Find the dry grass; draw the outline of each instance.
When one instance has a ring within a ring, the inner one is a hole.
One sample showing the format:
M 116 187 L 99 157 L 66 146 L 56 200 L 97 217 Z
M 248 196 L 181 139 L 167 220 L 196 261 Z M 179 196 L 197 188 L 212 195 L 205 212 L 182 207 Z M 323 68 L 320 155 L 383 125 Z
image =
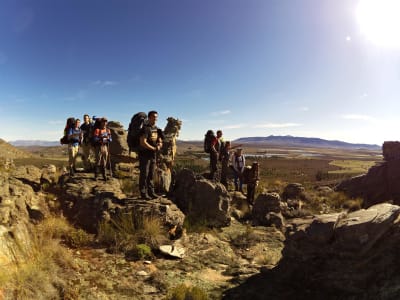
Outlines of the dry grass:
M 162 227 L 159 219 L 151 217 L 145 217 L 142 219 L 134 219 L 134 216 L 130 212 L 125 214 L 122 214 L 115 218 L 108 221 L 104 221 L 100 224 L 97 238 L 100 243 L 104 244 L 114 251 L 128 252 L 135 251 L 137 244 L 143 244 L 147 245 L 152 249 L 157 249 L 160 243 L 161 238 L 163 235 Z
M 206 293 L 201 288 L 194 286 L 188 286 L 184 284 L 181 284 L 172 289 L 168 294 L 166 298 L 166 300 L 207 300 L 209 299 Z
M 61 246 L 58 239 L 61 235 L 70 230 L 64 220 L 56 220 L 52 218 L 36 226 L 32 226 L 30 229 L 31 242 L 15 240 L 17 247 L 13 249 L 14 259 L 13 263 L 7 268 L 0 269 L 0 287 L 1 285 L 6 299 L 57 299 L 68 290 L 66 280 L 68 271 L 74 268 L 73 260 L 70 254 L 65 248 Z

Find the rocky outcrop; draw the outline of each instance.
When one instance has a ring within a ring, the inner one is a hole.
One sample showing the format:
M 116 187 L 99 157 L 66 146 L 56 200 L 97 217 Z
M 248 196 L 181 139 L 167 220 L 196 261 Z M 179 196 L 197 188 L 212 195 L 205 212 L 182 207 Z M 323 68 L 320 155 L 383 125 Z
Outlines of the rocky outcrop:
M 321 215 L 304 219 L 294 219 L 287 226 L 285 246 L 282 252 L 282 258 L 279 263 L 274 269 L 266 270 L 250 279 L 241 286 L 226 292 L 225 299 L 373 299 L 397 299 L 400 295 L 398 284 L 400 277 L 400 267 L 398 263 L 400 256 L 400 225 L 399 220 L 400 206 L 383 203 L 372 207 L 347 214 L 339 214 Z
M 135 198 L 127 198 L 121 189 L 118 179 L 112 178 L 106 181 L 95 181 L 92 174 L 78 173 L 73 177 L 69 177 L 64 181 L 62 197 L 64 214 L 75 224 L 90 232 L 97 232 L 98 226 L 100 222 L 109 220 L 120 215 L 118 214 L 132 213 L 135 218 L 140 219 L 144 217 L 153 217 L 161 220 L 162 225 L 168 228 L 175 226 L 182 226 L 185 215 L 170 200 L 162 198 L 150 201 L 145 201 Z
M 28 158 L 33 156 L 31 154 L 17 148 L 13 146 L 5 141 L 1 139 L 0 140 L 0 161 L 3 157 L 3 159 L 9 159 L 7 160 L 18 158 Z
M 36 193 L 30 184 L 27 184 L 22 181 L 24 172 L 20 169 L 18 170 L 22 172 L 16 172 L 18 179 L 8 173 L 0 173 L 0 265 L 3 266 L 19 258 L 23 251 L 29 250 L 29 245 L 31 241 L 31 237 L 29 233 L 29 223 L 41 220 L 48 214 L 48 209 L 43 196 L 42 198 L 40 193 Z M 31 173 L 29 176 L 30 180 L 35 181 L 37 178 L 30 177 Z
M 398 141 L 385 141 L 382 147 L 382 149 L 383 157 L 385 161 L 390 161 L 400 159 L 400 142 Z
M 341 191 L 345 193 L 350 197 L 361 197 L 363 200 L 363 207 L 369 207 L 375 204 L 390 201 L 396 204 L 400 204 L 400 160 L 392 160 L 381 163 L 383 164 L 374 166 L 369 169 L 367 174 L 351 178 L 340 183 L 335 189 L 337 191 Z
M 230 216 L 230 209 L 231 197 L 223 185 L 219 183 L 212 182 L 200 176 L 196 177 L 192 171 L 188 169 L 184 169 L 176 176 L 176 180 L 172 196 L 174 201 L 180 209 L 184 212 L 191 222 L 196 223 L 201 223 L 213 227 L 220 227 L 229 225 L 231 219 Z
M 388 202 L 399 205 L 400 203 L 400 185 L 398 184 L 400 181 L 400 142 L 394 141 L 388 141 L 383 144 L 382 149 L 384 161 L 370 168 L 366 174 L 351 178 L 342 182 L 338 186 L 334 187 L 336 191 L 341 191 L 354 198 L 359 197 L 363 199 L 363 207 L 369 207 L 377 203 Z

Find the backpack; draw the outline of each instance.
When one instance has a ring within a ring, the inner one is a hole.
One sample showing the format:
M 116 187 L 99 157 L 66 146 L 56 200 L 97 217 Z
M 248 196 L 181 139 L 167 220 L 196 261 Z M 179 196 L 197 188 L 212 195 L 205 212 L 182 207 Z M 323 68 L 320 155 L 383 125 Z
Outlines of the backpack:
M 101 118 L 95 118 L 94 121 L 93 125 L 90 128 L 88 135 L 88 139 L 93 147 L 97 146 L 96 145 L 96 142 L 94 138 L 94 133 L 96 129 L 100 128 L 101 120 Z
M 212 146 L 213 141 L 216 137 L 213 131 L 209 129 L 205 135 L 204 142 L 204 152 L 209 153 L 211 152 Z
M 140 142 L 140 133 L 142 129 L 147 122 L 147 114 L 143 112 L 139 112 L 132 116 L 128 129 L 127 140 L 127 142 L 129 147 L 129 151 L 132 152 L 137 151 L 139 150 Z
M 64 134 L 62 138 L 60 140 L 60 144 L 69 144 L 68 135 L 68 131 L 75 126 L 75 118 L 73 117 L 71 117 L 67 119 L 65 128 L 64 129 Z

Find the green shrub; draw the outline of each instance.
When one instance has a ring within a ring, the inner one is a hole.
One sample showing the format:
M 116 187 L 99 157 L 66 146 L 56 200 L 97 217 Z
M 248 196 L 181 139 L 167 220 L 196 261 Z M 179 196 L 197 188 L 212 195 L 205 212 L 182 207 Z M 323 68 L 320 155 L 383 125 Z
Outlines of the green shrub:
M 145 259 L 149 259 L 153 257 L 153 255 L 151 249 L 148 245 L 144 244 L 137 244 L 131 252 L 132 255 L 134 259 L 142 260 Z
M 191 287 L 186 286 L 185 284 L 181 284 L 172 289 L 168 294 L 166 298 L 166 300 L 207 300 L 209 299 L 205 291 L 204 291 L 200 288 L 195 286 Z

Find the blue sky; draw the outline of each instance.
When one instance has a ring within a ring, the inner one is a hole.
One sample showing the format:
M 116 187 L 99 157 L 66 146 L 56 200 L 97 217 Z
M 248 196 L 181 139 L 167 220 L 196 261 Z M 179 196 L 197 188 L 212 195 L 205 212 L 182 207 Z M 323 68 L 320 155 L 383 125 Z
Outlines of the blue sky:
M 343 140 L 348 142 L 381 143 L 386 140 L 397 140 L 400 135 L 400 23 L 396 23 L 400 8 L 393 0 L 380 0 L 370 9 L 360 13 L 362 5 L 375 0 L 235 0 L 31 0 L 0 0 L 0 92 L 1 138 L 10 141 L 20 139 L 57 140 L 61 137 L 66 118 L 70 116 L 81 117 L 85 113 L 120 121 L 127 128 L 131 116 L 138 111 L 158 110 L 159 114 L 159 126 L 163 128 L 169 116 L 181 119 L 183 123 L 180 138 L 184 140 L 201 140 L 208 129 L 223 129 L 226 140 L 248 136 L 291 135 Z

